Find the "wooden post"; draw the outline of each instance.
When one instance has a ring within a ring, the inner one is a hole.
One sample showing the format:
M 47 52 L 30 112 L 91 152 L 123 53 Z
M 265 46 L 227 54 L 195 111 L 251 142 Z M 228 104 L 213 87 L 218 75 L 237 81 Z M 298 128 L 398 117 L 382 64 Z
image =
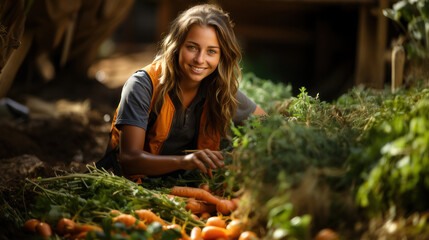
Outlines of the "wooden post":
M 172 3 L 168 0 L 161 0 L 158 6 L 157 22 L 156 37 L 159 40 L 163 38 L 163 34 L 167 32 L 172 16 L 172 11 L 171 7 Z
M 393 94 L 397 89 L 401 87 L 403 82 L 403 76 L 405 60 L 405 52 L 403 46 L 399 45 L 393 48 L 392 55 L 392 61 L 391 66 L 392 70 L 391 75 L 392 75 L 391 84 L 391 90 Z
M 379 5 L 376 11 L 377 24 L 376 33 L 376 60 L 375 65 L 376 63 L 376 68 L 374 74 L 373 84 L 370 85 L 377 89 L 381 89 L 384 87 L 385 73 L 386 69 L 385 54 L 387 47 L 387 18 L 383 15 L 382 10 L 389 7 L 389 0 L 379 0 Z
M 77 13 L 78 12 L 74 13 L 72 18 L 68 25 L 65 36 L 64 43 L 61 56 L 60 63 L 60 67 L 64 67 L 67 62 L 70 50 L 72 43 L 73 37 L 75 30 L 77 18 Z
M 7 93 L 12 85 L 17 72 L 26 56 L 31 46 L 33 38 L 33 33 L 25 32 L 22 41 L 22 45 L 18 49 L 13 52 L 8 60 L 5 65 L 0 74 L 0 98 L 6 97 Z
M 382 89 L 384 84 L 385 72 L 385 55 L 387 43 L 387 18 L 382 13 L 382 9 L 388 8 L 389 0 L 379 0 L 377 8 L 373 11 L 370 9 L 375 6 L 367 5 L 361 6 L 359 13 L 358 37 L 356 59 L 356 74 L 355 85 L 363 85 L 371 88 Z

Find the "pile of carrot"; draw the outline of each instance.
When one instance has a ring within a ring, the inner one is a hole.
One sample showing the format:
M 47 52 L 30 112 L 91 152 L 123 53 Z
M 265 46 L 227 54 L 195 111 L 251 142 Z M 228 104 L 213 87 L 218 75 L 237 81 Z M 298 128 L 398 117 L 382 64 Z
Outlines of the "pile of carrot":
M 190 211 L 195 214 L 210 213 L 215 211 L 219 212 L 224 215 L 228 215 L 232 213 L 238 206 L 239 199 L 234 199 L 230 200 L 221 198 L 212 194 L 209 189 L 205 188 L 198 188 L 179 186 L 175 186 L 171 189 L 170 194 L 172 195 L 189 198 L 187 201 L 186 209 Z
M 58 221 L 56 227 L 56 231 L 55 231 L 58 235 L 62 236 L 67 239 L 85 239 L 88 232 L 93 231 L 104 231 L 99 227 L 94 225 L 86 224 L 77 224 L 72 220 L 67 218 L 63 218 Z M 25 231 L 29 233 L 33 233 L 41 236 L 45 238 L 51 237 L 53 233 L 51 226 L 47 223 L 36 219 L 31 219 L 26 221 L 23 227 Z
M 135 229 L 141 229 L 146 230 L 147 228 L 146 224 L 150 224 L 154 222 L 160 223 L 165 229 L 169 229 L 178 226 L 177 224 L 169 225 L 162 219 L 150 210 L 144 209 L 139 210 L 135 210 L 134 212 L 137 217 L 133 215 L 123 213 L 117 210 L 111 210 L 109 214 L 112 218 L 112 222 L 115 223 L 119 222 L 123 224 L 128 227 L 132 227 Z M 101 227 L 93 225 L 85 224 L 80 224 L 76 223 L 72 220 L 67 218 L 62 218 L 57 222 L 55 231 L 54 232 L 66 239 L 85 239 L 86 235 L 91 231 L 98 231 L 102 232 L 103 230 Z M 36 234 L 46 238 L 52 236 L 53 232 L 51 227 L 48 223 L 39 221 L 38 219 L 31 219 L 26 221 L 23 227 L 26 232 Z
M 250 231 L 244 231 L 244 224 L 240 220 L 236 219 L 232 220 L 227 224 L 225 220 L 218 216 L 210 217 L 203 228 L 198 227 L 194 227 L 191 232 L 190 236 L 182 233 L 182 240 L 213 240 L 217 239 L 230 240 L 236 240 L 234 239 L 243 240 L 255 240 L 259 239 L 255 233 Z

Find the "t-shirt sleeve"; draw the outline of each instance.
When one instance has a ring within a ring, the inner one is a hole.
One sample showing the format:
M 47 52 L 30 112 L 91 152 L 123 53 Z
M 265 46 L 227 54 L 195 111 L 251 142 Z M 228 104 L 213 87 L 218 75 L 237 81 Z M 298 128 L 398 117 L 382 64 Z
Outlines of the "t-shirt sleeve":
M 152 82 L 147 72 L 143 71 L 137 71 L 127 80 L 123 87 L 116 121 L 115 126 L 119 129 L 121 125 L 131 125 L 139 127 L 147 130 L 148 121 L 152 95 L 153 91 L 153 87 Z
M 257 105 L 241 91 L 239 90 L 238 89 L 236 99 L 237 97 L 238 103 L 233 121 L 236 125 L 242 122 L 248 118 L 255 110 Z

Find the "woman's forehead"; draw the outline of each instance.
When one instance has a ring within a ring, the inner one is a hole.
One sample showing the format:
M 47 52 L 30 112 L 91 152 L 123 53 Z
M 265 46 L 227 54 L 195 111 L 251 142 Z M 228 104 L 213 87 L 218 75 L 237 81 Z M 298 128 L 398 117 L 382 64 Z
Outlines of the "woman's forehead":
M 185 42 L 191 42 L 201 46 L 208 47 L 215 47 L 219 48 L 219 43 L 217 34 L 215 29 L 213 26 L 209 26 L 193 25 L 189 30 L 186 37 Z

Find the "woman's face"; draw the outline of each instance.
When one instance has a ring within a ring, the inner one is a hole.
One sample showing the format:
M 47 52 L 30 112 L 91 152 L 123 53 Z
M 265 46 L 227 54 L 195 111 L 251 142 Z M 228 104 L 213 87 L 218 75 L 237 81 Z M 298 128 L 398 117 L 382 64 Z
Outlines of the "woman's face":
M 216 32 L 213 26 L 207 26 L 193 25 L 187 34 L 186 38 L 179 51 L 179 65 L 182 72 L 182 77 L 181 81 L 187 81 L 199 83 L 206 77 L 215 71 L 218 65 L 220 59 L 221 53 Z

